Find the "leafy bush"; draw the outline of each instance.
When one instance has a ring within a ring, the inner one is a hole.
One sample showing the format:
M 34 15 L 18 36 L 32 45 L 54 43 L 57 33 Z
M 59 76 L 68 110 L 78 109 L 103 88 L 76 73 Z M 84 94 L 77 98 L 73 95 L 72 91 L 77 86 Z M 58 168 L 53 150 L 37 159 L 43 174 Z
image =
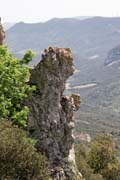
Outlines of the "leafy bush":
M 37 153 L 35 147 L 34 149 L 34 144 L 35 142 L 29 138 L 27 138 L 27 136 L 26 132 L 19 128 L 14 126 L 12 126 L 10 121 L 1 121 L 0 124 L 0 179 L 3 180 L 48 180 L 49 178 L 48 163 L 45 156 L 40 154 L 41 153 Z
M 34 89 L 34 87 L 30 87 L 26 82 L 29 78 L 29 69 L 27 66 L 23 66 L 24 63 L 28 63 L 32 58 L 33 57 L 33 53 L 31 51 L 27 51 L 22 60 L 17 59 L 15 58 L 8 52 L 7 47 L 1 46 L 0 47 L 0 119 L 9 119 L 13 121 L 14 123 L 24 127 L 26 126 L 26 121 L 27 117 L 28 109 L 25 105 L 21 106 L 21 102 L 26 98 L 27 98 L 29 93 Z
M 86 180 L 103 180 L 102 176 L 99 174 L 93 174 L 93 170 L 92 170 L 87 162 L 87 156 L 89 147 L 85 144 L 76 144 L 75 147 L 75 152 L 76 162 L 78 169 L 81 173 L 85 179 Z
M 102 134 L 104 135 L 98 135 L 91 144 L 90 150 L 88 156 L 88 162 L 90 166 L 94 171 L 96 173 L 100 172 L 102 169 L 107 168 L 105 167 L 109 164 L 107 163 L 113 163 L 115 160 L 115 149 L 112 136 L 110 135 Z
M 119 180 L 120 178 L 120 163 L 119 159 L 118 159 L 116 154 L 115 145 L 113 141 L 113 139 L 111 135 L 104 134 L 102 135 L 97 136 L 91 144 L 90 149 L 88 155 L 88 162 L 90 166 L 93 170 L 94 173 L 98 173 L 102 175 L 105 180 Z
M 115 161 L 117 162 L 111 164 L 111 163 L 108 164 L 106 168 L 101 171 L 101 173 L 105 180 L 119 180 L 120 178 L 120 162 L 119 161 Z

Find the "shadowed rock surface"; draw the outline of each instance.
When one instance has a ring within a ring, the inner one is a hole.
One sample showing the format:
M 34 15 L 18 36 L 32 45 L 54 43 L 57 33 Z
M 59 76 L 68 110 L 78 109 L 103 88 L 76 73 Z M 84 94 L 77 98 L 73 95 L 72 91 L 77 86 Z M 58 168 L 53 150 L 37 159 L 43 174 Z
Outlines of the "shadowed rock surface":
M 1 17 L 0 19 L 0 45 L 3 45 L 3 41 L 5 38 L 5 33 L 3 29 L 3 27 L 1 23 Z
M 68 180 L 75 176 L 75 168 L 71 164 L 75 165 L 74 150 L 74 136 L 73 138 L 74 121 L 73 112 L 79 109 L 80 103 L 80 96 L 76 94 L 72 94 L 71 96 L 64 96 L 63 94 L 65 87 L 66 80 L 73 74 L 74 70 L 73 62 L 73 58 L 70 49 L 56 48 L 49 47 L 48 49 L 45 49 L 42 55 L 42 59 L 37 66 L 33 69 L 31 69 L 31 73 L 30 84 L 34 84 L 37 88 L 35 92 L 31 94 L 29 104 L 29 108 L 30 110 L 28 120 L 28 128 L 30 132 L 32 137 L 38 140 L 36 146 L 38 151 L 45 152 L 50 162 L 51 168 L 51 175 L 53 178 L 58 180 L 63 177 Z M 73 163 L 69 163 L 72 161 Z

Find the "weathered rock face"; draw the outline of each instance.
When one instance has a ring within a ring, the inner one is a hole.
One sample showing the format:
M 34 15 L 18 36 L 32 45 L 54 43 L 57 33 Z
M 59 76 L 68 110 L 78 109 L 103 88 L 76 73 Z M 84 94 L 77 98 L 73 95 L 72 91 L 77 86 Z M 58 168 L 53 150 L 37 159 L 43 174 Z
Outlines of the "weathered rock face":
M 34 84 L 37 88 L 35 92 L 31 94 L 29 104 L 29 108 L 30 110 L 28 120 L 28 128 L 31 134 L 31 136 L 37 139 L 37 143 L 36 146 L 39 151 L 44 152 L 47 156 L 50 162 L 51 168 L 51 174 L 53 178 L 58 179 L 63 177 L 70 180 L 75 174 L 74 169 L 70 165 L 69 161 L 75 163 L 74 154 L 74 139 L 73 134 L 74 124 L 73 111 L 79 110 L 80 102 L 80 96 L 76 94 L 72 94 L 71 96 L 64 96 L 63 94 L 65 87 L 65 83 L 68 78 L 72 75 L 74 71 L 72 55 L 70 49 L 54 48 L 50 47 L 49 49 L 45 49 L 44 53 L 42 55 L 42 59 L 38 65 L 33 69 L 32 68 L 31 73 L 30 84 Z
M 3 29 L 3 27 L 1 23 L 1 17 L 0 19 L 0 45 L 3 45 L 3 41 L 5 38 L 5 33 Z

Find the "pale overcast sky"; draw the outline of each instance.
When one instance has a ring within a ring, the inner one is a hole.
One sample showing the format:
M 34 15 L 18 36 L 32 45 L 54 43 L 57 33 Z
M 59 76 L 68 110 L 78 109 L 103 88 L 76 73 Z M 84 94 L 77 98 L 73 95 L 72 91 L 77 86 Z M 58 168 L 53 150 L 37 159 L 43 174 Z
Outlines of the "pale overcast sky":
M 2 18 L 2 22 L 17 22 L 21 21 L 33 23 L 31 22 L 38 22 L 45 21 L 54 17 L 62 18 L 65 17 L 84 16 L 120 16 L 120 0 L 1 0 L 0 9 L 0 15 Z

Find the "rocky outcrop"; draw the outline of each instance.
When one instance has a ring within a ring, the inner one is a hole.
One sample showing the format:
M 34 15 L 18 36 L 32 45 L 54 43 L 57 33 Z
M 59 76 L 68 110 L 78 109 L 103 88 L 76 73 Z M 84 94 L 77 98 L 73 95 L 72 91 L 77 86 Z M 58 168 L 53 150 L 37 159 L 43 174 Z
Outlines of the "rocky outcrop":
M 76 94 L 72 94 L 71 96 L 66 96 L 63 94 L 65 87 L 66 80 L 72 75 L 74 71 L 73 60 L 72 55 L 70 49 L 56 48 L 49 47 L 48 49 L 45 49 L 42 55 L 42 59 L 37 66 L 31 69 L 31 73 L 30 84 L 32 85 L 36 85 L 36 90 L 30 95 L 29 106 L 30 111 L 28 118 L 28 128 L 32 137 L 34 137 L 37 141 L 36 146 L 38 151 L 42 152 L 46 154 L 50 162 L 51 170 L 51 175 L 54 179 L 58 180 L 64 177 L 66 179 L 70 180 L 76 173 L 74 168 L 75 164 L 74 151 L 74 136 L 73 138 L 74 121 L 73 112 L 79 109 L 80 103 L 80 96 Z
M 5 33 L 3 29 L 3 27 L 1 23 L 1 17 L 0 19 L 0 45 L 3 45 L 3 41 L 5 38 Z

